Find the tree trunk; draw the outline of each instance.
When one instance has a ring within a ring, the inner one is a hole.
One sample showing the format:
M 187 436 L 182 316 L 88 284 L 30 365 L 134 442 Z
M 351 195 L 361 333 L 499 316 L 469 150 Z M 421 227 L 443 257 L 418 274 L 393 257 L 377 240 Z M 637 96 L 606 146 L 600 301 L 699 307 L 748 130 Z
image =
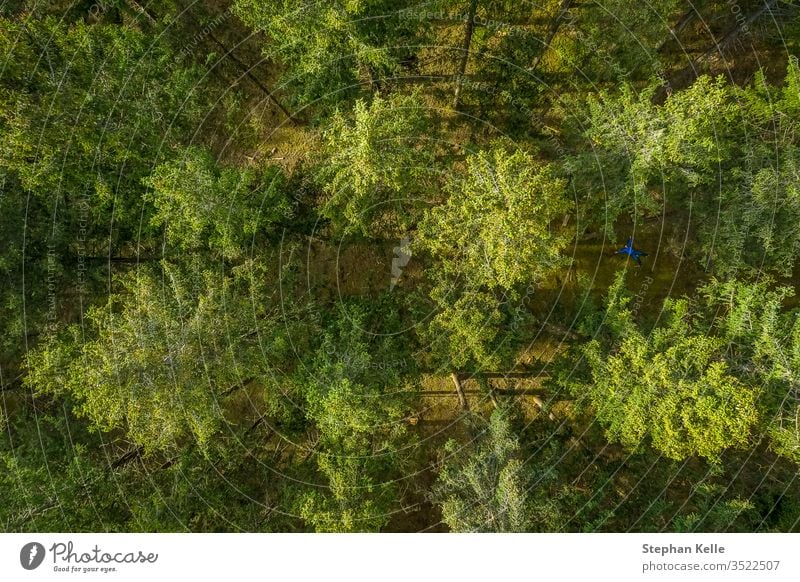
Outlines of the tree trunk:
M 477 377 L 488 379 L 500 379 L 523 378 L 521 379 L 536 377 L 540 377 L 544 378 L 549 377 L 549 373 L 542 370 L 532 370 L 528 372 L 489 372 L 476 374 Z
M 704 53 L 698 60 L 700 62 L 704 61 L 716 52 L 722 53 L 732 42 L 736 40 L 741 32 L 746 29 L 755 21 L 773 8 L 778 2 L 778 0 L 770 0 L 764 2 L 764 4 L 760 9 L 756 11 L 743 22 L 737 22 L 737 25 L 722 38 L 716 45 Z
M 533 401 L 536 405 L 541 411 L 544 411 L 545 405 L 543 400 L 538 396 L 533 396 Z M 548 416 L 550 420 L 555 420 L 555 417 L 551 411 L 548 415 Z
M 451 377 L 455 386 L 461 408 L 466 411 L 469 410 L 469 406 L 459 377 L 456 372 L 451 373 Z
M 24 374 L 20 374 L 8 382 L 2 382 L 0 379 L 0 391 L 5 392 L 16 390 L 18 388 L 22 387 L 23 383 L 22 381 Z
M 152 24 L 156 24 L 156 20 L 154 16 L 144 7 L 135 0 L 126 0 L 126 3 L 137 13 L 143 16 Z
M 466 70 L 471 43 L 474 27 L 474 21 L 478 3 L 478 0 L 471 0 L 465 23 L 465 32 L 461 58 L 459 64 L 456 82 L 456 87 L 453 104 L 453 108 L 457 109 L 459 103 L 463 80 Z
M 224 391 L 220 396 L 222 398 L 229 396 L 237 391 L 247 387 L 256 381 L 257 377 L 249 377 L 234 385 Z M 248 333 L 244 336 L 247 337 Z
M 247 66 L 241 61 L 209 30 L 208 36 L 223 52 L 223 56 L 230 58 L 259 89 L 267 95 L 268 99 L 274 103 L 294 125 L 298 125 L 297 121 L 292 115 L 264 84 L 252 74 L 251 67 Z M 199 31 L 203 28 L 194 16 L 187 9 L 183 12 L 192 21 Z
M 533 64 L 527 69 L 532 74 L 535 72 L 543 57 L 559 30 L 564 20 L 564 18 L 571 5 L 573 0 L 562 0 L 562 3 L 556 16 L 552 22 L 550 28 L 550 30 L 541 50 L 535 59 Z
M 507 389 L 499 388 L 494 388 L 495 395 L 506 396 L 511 396 L 534 397 L 544 394 L 546 394 L 546 390 L 537 388 L 538 389 L 512 388 Z M 402 391 L 402 394 L 427 397 L 452 397 L 452 391 L 448 390 L 412 390 L 410 391 Z M 474 395 L 478 396 L 485 395 L 485 391 L 478 389 L 463 389 L 464 395 Z M 562 398 L 559 400 L 568 401 L 573 399 L 567 398 Z
M 273 94 L 263 83 L 252 74 L 251 67 L 247 66 L 241 61 L 218 39 L 210 31 L 207 36 L 224 51 L 224 55 L 232 60 L 258 88 L 267 95 L 268 99 L 272 101 L 284 114 L 290 121 L 294 125 L 298 125 L 298 121 L 294 117 Z
M 115 469 L 123 467 L 131 462 L 136 459 L 140 458 L 144 451 L 143 447 L 140 446 L 126 453 L 121 457 L 111 464 L 112 469 Z
M 748 29 L 750 25 L 769 11 L 777 4 L 779 0 L 765 0 L 763 6 L 750 15 L 744 22 L 740 22 L 709 49 L 673 76 L 664 86 L 660 87 L 653 97 L 653 103 L 663 103 L 667 96 L 671 93 L 673 86 L 680 88 L 692 82 L 699 75 L 699 66 L 709 59 L 712 55 L 716 53 L 721 55 L 739 36 L 744 30 Z
M 104 263 L 121 264 L 136 264 L 148 262 L 155 262 L 160 261 L 163 257 L 159 256 L 155 257 L 119 257 L 97 256 L 92 256 L 88 257 L 83 257 L 85 261 Z
M 261 415 L 257 420 L 253 422 L 249 428 L 245 431 L 244 436 L 248 436 L 252 433 L 266 421 L 266 416 Z
M 580 340 L 585 338 L 578 333 L 572 330 L 559 325 L 547 322 L 543 324 L 543 328 L 556 335 L 562 335 L 569 339 L 576 340 Z
M 495 409 L 499 408 L 499 402 L 497 398 L 497 393 L 492 383 L 489 379 L 484 378 L 482 383 L 485 383 L 487 391 Z
M 693 5 L 678 21 L 675 26 L 670 31 L 670 35 L 662 41 L 656 49 L 657 52 L 662 52 L 665 47 L 673 40 L 678 40 L 678 36 L 698 15 L 697 9 Z

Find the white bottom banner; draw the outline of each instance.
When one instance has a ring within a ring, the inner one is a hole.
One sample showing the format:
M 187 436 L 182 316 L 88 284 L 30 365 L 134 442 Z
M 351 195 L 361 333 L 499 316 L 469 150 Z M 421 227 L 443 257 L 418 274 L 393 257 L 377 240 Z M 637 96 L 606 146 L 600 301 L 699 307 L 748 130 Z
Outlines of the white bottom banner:
M 331 535 L 315 534 L 1 534 L 0 539 L 0 577 L 1 581 L 70 580 L 101 580 L 116 581 L 212 579 L 239 580 L 256 575 L 258 580 L 345 580 L 354 582 L 454 580 L 463 581 L 518 580 L 687 580 L 800 580 L 800 534 L 372 534 Z

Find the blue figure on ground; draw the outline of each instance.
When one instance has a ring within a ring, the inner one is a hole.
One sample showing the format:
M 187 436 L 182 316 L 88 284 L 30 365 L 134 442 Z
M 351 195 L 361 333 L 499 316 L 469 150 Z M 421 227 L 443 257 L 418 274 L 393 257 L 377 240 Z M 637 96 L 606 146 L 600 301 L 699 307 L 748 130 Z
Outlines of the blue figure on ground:
M 627 242 L 626 246 L 616 251 L 615 254 L 626 254 L 628 255 L 637 262 L 637 264 L 641 265 L 641 256 L 648 256 L 648 253 L 639 250 L 633 249 L 633 239 L 629 238 Z

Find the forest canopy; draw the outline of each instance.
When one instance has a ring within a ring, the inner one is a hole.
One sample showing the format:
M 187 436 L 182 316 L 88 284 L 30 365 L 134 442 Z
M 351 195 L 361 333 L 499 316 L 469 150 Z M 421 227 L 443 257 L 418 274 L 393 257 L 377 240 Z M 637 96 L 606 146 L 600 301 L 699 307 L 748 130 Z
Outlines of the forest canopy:
M 388 532 L 800 531 L 800 94 L 800 4 L 790 0 L 701 1 L 697 2 L 434 0 L 310 1 L 269 0 L 63 1 L 18 0 L 0 3 L 0 518 L 3 531 Z

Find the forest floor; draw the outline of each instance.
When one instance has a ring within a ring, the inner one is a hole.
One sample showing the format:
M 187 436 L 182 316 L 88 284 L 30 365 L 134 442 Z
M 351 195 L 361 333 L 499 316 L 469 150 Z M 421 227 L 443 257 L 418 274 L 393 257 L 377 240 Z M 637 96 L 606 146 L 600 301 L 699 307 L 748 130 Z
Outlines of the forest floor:
M 577 313 L 575 302 L 580 295 L 582 283 L 587 282 L 593 299 L 600 302 L 620 269 L 626 269 L 626 283 L 637 309 L 650 310 L 655 320 L 664 298 L 690 297 L 709 278 L 700 261 L 684 217 L 653 217 L 636 225 L 622 222 L 615 225 L 616 241 L 601 236 L 576 236 L 569 252 L 573 261 L 570 269 L 540 287 L 528 302 L 534 317 L 543 322 L 554 309 Z M 312 126 L 294 126 L 273 102 L 224 57 L 218 67 L 230 82 L 245 89 L 247 117 L 231 128 L 231 133 L 215 138 L 215 150 L 230 161 L 258 163 L 267 160 L 282 166 L 290 173 L 318 147 L 318 134 Z M 304 272 L 300 273 L 310 296 L 326 303 L 339 298 L 377 294 L 389 290 L 395 248 L 400 241 L 325 241 L 311 237 L 305 249 Z M 544 415 L 552 415 L 554 432 L 570 412 L 570 399 L 545 394 L 541 387 L 549 364 L 567 346 L 556 333 L 540 333 L 518 359 L 518 365 L 542 369 L 542 373 L 526 378 L 492 378 L 491 383 L 496 390 L 517 392 L 499 398 L 516 398 L 528 424 L 543 419 Z M 418 388 L 422 393 L 419 406 L 408 421 L 421 440 L 437 444 L 427 450 L 440 450 L 444 441 L 458 433 L 453 429 L 464 414 L 449 375 L 425 375 Z M 218 35 L 267 87 L 276 87 L 280 72 L 275 64 L 261 57 L 259 37 L 249 33 L 237 39 L 237 27 L 225 25 Z M 441 110 L 443 119 L 451 126 L 445 142 L 460 144 L 486 138 L 487 127 L 465 124 L 463 116 L 446 114 L 452 83 L 440 80 L 428 82 L 424 97 L 430 106 Z M 741 54 L 727 62 L 718 60 L 708 63 L 712 74 L 727 74 L 738 84 L 749 82 L 760 65 L 774 83 L 784 75 L 786 52 L 777 48 L 774 59 L 758 62 L 750 54 Z M 394 516 L 384 531 L 445 531 L 445 527 L 432 517 L 438 510 L 413 491 L 406 498 L 413 502 L 405 511 Z M 470 410 L 487 413 L 494 407 L 491 399 L 472 378 L 462 380 Z M 635 237 L 635 247 L 648 253 L 640 265 L 614 253 L 630 235 Z M 411 287 L 420 277 L 425 265 L 413 256 L 399 284 Z M 437 50 L 423 66 L 422 73 L 446 73 L 447 55 Z M 415 475 L 415 486 L 425 491 L 436 477 L 432 458 L 424 475 Z M 698 24 L 690 54 L 701 55 L 710 41 Z M 461 36 L 461 25 L 441 28 L 442 44 L 457 44 Z M 624 459 L 626 455 L 610 444 L 595 454 L 608 459 Z M 229 2 L 206 1 L 214 14 L 228 9 Z M 671 495 L 685 498 L 684 485 L 676 478 Z M 800 286 L 800 269 L 780 283 Z M 789 301 L 800 305 L 800 296 Z M 535 401 L 546 402 L 545 410 Z M 247 397 L 258 398 L 256 391 Z

